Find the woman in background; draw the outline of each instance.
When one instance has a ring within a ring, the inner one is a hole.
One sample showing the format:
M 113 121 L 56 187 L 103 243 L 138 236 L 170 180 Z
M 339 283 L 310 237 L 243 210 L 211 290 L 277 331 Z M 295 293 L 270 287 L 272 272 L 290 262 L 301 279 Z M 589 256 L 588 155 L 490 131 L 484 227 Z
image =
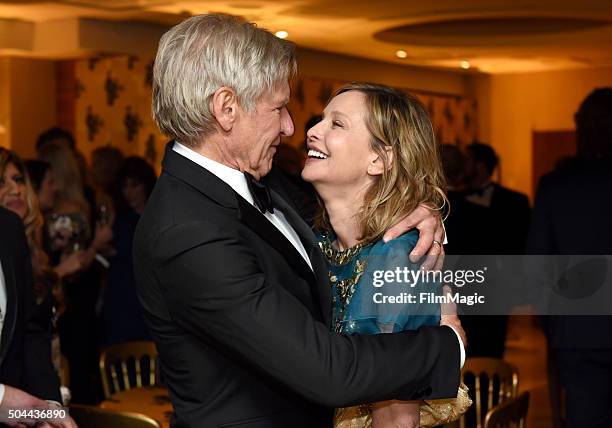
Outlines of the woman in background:
M 46 229 L 46 247 L 52 264 L 56 264 L 63 258 L 75 253 L 82 258 L 83 268 L 78 274 L 64 279 L 66 309 L 57 321 L 62 350 L 68 361 L 70 368 L 70 387 L 74 403 L 94 404 L 99 401 L 100 382 L 98 368 L 99 326 L 96 310 L 101 288 L 101 274 L 94 262 L 97 253 L 104 251 L 109 247 L 112 237 L 112 230 L 108 224 L 90 224 L 92 208 L 84 196 L 83 186 L 77 161 L 72 150 L 64 144 L 49 143 L 38 149 L 39 159 L 48 162 L 51 166 L 57 190 L 53 205 L 45 215 Z M 92 237 L 91 229 L 96 229 Z
M 79 272 L 83 267 L 81 258 L 79 254 L 73 254 L 64 258 L 54 267 L 49 266 L 49 259 L 43 248 L 43 226 L 44 222 L 38 197 L 25 165 L 16 153 L 0 148 L 0 205 L 12 211 L 20 217 L 24 224 L 27 239 L 32 257 L 32 265 L 35 282 L 35 289 L 38 302 L 44 300 L 49 291 L 61 293 L 55 286 L 53 290 L 42 285 L 50 283 L 55 283 L 65 277 Z M 52 183 L 46 182 L 45 189 L 40 192 L 44 197 L 43 201 L 47 203 L 52 202 L 54 197 L 54 187 Z M 47 181 L 51 171 L 48 168 L 43 180 Z

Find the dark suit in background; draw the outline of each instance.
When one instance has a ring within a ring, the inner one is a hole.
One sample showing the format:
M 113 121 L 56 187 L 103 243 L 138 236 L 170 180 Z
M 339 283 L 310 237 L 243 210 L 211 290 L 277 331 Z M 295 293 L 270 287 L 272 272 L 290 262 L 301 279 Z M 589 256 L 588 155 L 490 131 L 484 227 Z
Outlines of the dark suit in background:
M 492 237 L 488 247 L 497 254 L 504 254 L 509 255 L 520 254 L 524 254 L 531 213 L 528 199 L 526 195 L 509 189 L 496 183 L 492 185 L 494 189 L 489 208 L 491 211 L 491 220 L 496 226 L 495 234 Z
M 589 161 L 577 160 L 542 178 L 538 188 L 528 243 L 528 253 L 533 254 L 559 254 L 563 255 L 594 254 L 612 254 L 612 228 L 609 223 L 612 210 L 612 200 L 609 196 L 612 189 L 612 161 Z M 568 428 L 581 427 L 612 427 L 612 324 L 612 317 L 560 316 L 543 317 L 543 323 L 549 346 L 556 357 L 562 384 L 566 392 L 566 399 Z
M 481 205 L 469 200 L 455 201 L 456 214 L 454 220 L 451 206 L 450 230 L 468 227 L 469 229 L 459 233 L 460 243 L 453 243 L 453 235 L 449 234 L 448 254 L 513 255 L 519 255 L 524 253 L 530 218 L 530 210 L 528 198 L 524 194 L 510 190 L 496 183 L 490 183 L 484 192 L 491 192 Z M 502 359 L 504 355 L 508 318 L 507 314 L 485 316 L 479 315 L 461 317 L 462 323 L 467 334 L 469 342 L 468 355 L 475 357 L 482 356 Z M 500 292 L 508 287 L 518 288 L 520 284 L 505 283 L 507 275 L 501 274 L 501 270 L 508 267 L 502 266 L 498 275 L 490 269 L 487 276 L 487 287 L 500 289 L 499 292 L 493 292 L 493 296 L 503 296 L 507 294 Z M 510 260 L 506 258 L 498 258 L 498 263 L 489 265 L 489 269 L 495 268 L 495 265 Z M 474 308 L 465 308 L 466 313 L 474 312 Z M 462 221 L 457 222 L 457 215 Z
M 370 336 L 347 336 L 330 333 L 331 304 L 327 267 L 312 232 L 290 205 L 273 191 L 274 202 L 298 234 L 310 257 L 314 272 L 286 238 L 254 207 L 216 176 L 174 151 L 171 142 L 166 149 L 163 170 L 139 223 L 134 242 L 134 263 L 139 296 L 160 355 L 161 369 L 168 386 L 175 411 L 172 427 L 202 427 L 225 426 L 254 428 L 327 427 L 332 425 L 332 408 L 395 398 L 404 400 L 455 396 L 459 378 L 459 349 L 456 334 L 447 327 L 428 327 L 416 332 Z
M 12 386 L 39 398 L 61 402 L 59 381 L 51 362 L 50 327 L 49 318 L 44 316 L 44 311 L 36 311 L 32 282 L 32 269 L 29 251 L 22 223 L 18 216 L 0 207 L 0 259 L 6 287 L 7 307 L 0 342 L 0 383 Z

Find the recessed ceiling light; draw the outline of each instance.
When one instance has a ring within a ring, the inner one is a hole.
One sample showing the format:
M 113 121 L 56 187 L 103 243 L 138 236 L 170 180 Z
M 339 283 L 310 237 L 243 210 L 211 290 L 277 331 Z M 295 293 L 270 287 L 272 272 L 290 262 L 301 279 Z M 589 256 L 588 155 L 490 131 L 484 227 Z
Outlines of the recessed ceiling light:
M 289 34 L 288 33 L 287 31 L 282 30 L 275 32 L 276 37 L 283 39 L 287 38 Z
M 402 59 L 407 58 L 408 55 L 406 51 L 402 50 L 397 50 L 395 54 L 396 54 L 397 57 Z
M 465 69 L 469 69 L 471 66 L 469 62 L 470 61 L 464 60 L 460 63 L 461 68 Z

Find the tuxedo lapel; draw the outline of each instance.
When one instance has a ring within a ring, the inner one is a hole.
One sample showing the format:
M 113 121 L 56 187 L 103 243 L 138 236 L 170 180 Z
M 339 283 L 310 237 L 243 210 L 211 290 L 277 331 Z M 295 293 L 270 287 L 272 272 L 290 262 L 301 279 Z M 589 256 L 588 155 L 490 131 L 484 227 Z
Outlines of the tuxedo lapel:
M 239 211 L 239 217 L 241 221 L 284 256 L 295 271 L 310 282 L 314 280 L 314 275 L 310 268 L 300 254 L 290 242 L 260 211 L 239 195 L 237 196 Z
M 316 280 L 316 290 L 319 300 L 325 324 L 331 326 L 331 296 L 328 278 L 328 266 L 318 245 L 318 243 L 310 227 L 306 224 L 295 210 L 277 193 L 273 190 L 271 190 L 272 199 L 275 206 L 279 208 L 283 213 L 288 221 L 300 237 L 309 257 Z
M 4 320 L 0 341 L 0 366 L 3 362 L 11 342 L 14 331 L 18 308 L 16 281 L 12 260 L 5 254 L 0 254 L 0 260 L 2 263 L 2 268 L 4 277 L 6 292 L 6 314 L 3 314 Z

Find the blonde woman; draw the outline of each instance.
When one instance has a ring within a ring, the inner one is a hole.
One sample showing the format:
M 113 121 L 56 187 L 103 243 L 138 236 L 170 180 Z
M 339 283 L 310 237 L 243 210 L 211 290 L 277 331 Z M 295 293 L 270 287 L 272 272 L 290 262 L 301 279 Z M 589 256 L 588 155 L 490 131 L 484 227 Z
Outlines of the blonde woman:
M 322 203 L 322 209 L 316 225 L 319 235 L 319 244 L 329 263 L 333 311 L 333 324 L 336 332 L 351 334 L 374 334 L 413 330 L 425 325 L 438 325 L 440 321 L 440 306 L 432 304 L 396 304 L 383 302 L 383 296 L 409 291 L 417 295 L 419 291 L 440 292 L 440 284 L 413 284 L 409 287 L 383 288 L 381 272 L 395 272 L 396 268 L 418 271 L 419 267 L 408 260 L 408 253 L 415 247 L 419 231 L 413 231 L 385 244 L 381 238 L 389 228 L 421 204 L 440 211 L 447 203 L 444 177 L 431 123 L 425 109 L 414 97 L 385 86 L 356 82 L 339 89 L 324 110 L 323 119 L 307 132 L 308 158 L 301 176 L 313 184 Z M 420 403 L 394 400 L 336 410 L 336 427 L 417 427 L 420 423 Z
M 41 283 L 37 281 L 48 282 L 53 278 L 49 266 L 49 260 L 42 247 L 43 217 L 39 208 L 38 199 L 30 181 L 23 162 L 16 153 L 0 148 L 0 205 L 18 215 L 23 221 L 32 259 L 32 267 L 37 286 Z M 73 274 L 81 269 L 82 265 L 81 259 L 77 253 L 65 258 L 51 270 L 60 279 L 65 276 Z M 36 297 L 41 298 L 40 289 Z

